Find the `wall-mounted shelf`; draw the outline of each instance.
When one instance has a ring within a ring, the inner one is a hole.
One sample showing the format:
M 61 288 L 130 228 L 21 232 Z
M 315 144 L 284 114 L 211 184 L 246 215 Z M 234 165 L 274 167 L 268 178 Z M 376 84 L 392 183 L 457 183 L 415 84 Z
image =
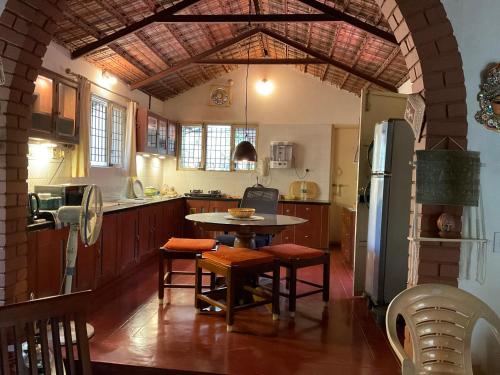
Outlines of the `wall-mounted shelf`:
M 442 238 L 440 237 L 436 238 L 432 237 L 407 237 L 408 240 L 414 242 L 440 242 L 473 243 L 486 243 L 487 239 L 464 238 Z

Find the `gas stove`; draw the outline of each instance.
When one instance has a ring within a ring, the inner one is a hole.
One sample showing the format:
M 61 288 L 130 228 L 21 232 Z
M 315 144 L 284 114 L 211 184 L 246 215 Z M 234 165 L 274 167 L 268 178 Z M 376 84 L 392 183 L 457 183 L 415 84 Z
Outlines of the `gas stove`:
M 189 193 L 185 193 L 185 196 L 189 197 L 198 198 L 220 198 L 224 197 L 220 190 L 210 190 L 206 193 L 202 190 L 194 189 L 196 190 L 190 190 L 190 192 Z

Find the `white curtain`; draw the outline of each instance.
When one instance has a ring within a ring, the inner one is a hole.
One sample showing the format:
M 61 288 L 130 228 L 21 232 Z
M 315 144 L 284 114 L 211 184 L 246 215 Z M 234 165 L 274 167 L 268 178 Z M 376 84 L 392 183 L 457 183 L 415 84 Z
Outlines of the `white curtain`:
M 127 107 L 127 120 L 126 124 L 125 145 L 123 165 L 124 174 L 130 177 L 137 177 L 136 158 L 136 119 L 137 103 L 133 101 L 130 101 Z
M 79 85 L 79 94 L 80 98 L 79 105 L 79 143 L 72 152 L 72 163 L 71 174 L 73 178 L 78 177 L 89 177 L 89 156 L 90 150 L 89 146 L 90 132 L 90 112 L 91 90 L 91 83 L 85 77 L 81 77 Z

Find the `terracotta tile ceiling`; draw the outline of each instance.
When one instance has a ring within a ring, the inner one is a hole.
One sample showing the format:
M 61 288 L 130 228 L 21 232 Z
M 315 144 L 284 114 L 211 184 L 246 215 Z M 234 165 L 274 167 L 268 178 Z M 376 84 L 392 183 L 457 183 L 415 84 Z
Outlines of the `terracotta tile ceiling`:
M 153 23 L 135 32 L 118 39 L 87 54 L 84 58 L 101 68 L 109 71 L 131 85 L 169 68 L 184 60 L 197 55 L 248 30 L 248 24 Z M 344 22 L 318 22 L 314 23 L 269 23 L 262 26 L 312 51 L 319 53 L 375 80 L 397 87 L 407 79 L 408 72 L 398 46 Z M 163 0 L 70 0 L 64 20 L 59 23 L 55 35 L 56 40 L 72 52 L 101 38 L 180 2 Z M 203 64 L 190 64 L 140 88 L 146 93 L 163 100 L 173 97 L 189 89 L 237 68 L 239 65 Z M 313 58 L 306 53 L 264 33 L 257 33 L 208 57 L 210 59 L 246 59 L 248 47 L 252 58 Z M 310 64 L 295 65 L 296 68 L 325 82 L 357 94 L 364 88 L 381 89 L 378 85 L 329 64 Z M 389 33 L 389 27 L 374 0 L 346 0 L 320 1 L 325 4 Z M 187 15 L 248 14 L 248 1 L 212 0 L 203 0 L 177 13 Z M 296 0 L 253 0 L 252 14 L 256 12 L 254 3 L 258 4 L 260 14 L 309 14 L 322 13 Z

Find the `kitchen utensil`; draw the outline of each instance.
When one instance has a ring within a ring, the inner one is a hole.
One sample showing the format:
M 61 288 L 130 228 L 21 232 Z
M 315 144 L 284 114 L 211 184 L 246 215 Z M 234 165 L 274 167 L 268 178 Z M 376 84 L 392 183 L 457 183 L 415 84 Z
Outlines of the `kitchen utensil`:
M 289 187 L 289 191 L 288 196 L 295 197 L 295 199 L 304 200 L 309 200 L 316 199 L 318 195 L 319 191 L 319 187 L 315 182 L 309 181 L 293 181 Z
M 40 200 L 37 193 L 29 193 L 28 196 L 28 220 L 30 224 L 34 222 L 37 217 L 39 213 L 40 205 Z
M 149 186 L 144 189 L 144 192 L 145 196 L 150 197 L 156 196 L 160 194 L 159 190 L 154 187 Z
M 248 218 L 254 215 L 256 209 L 252 208 L 230 208 L 229 207 L 228 212 L 232 217 L 237 218 Z
M 136 198 L 143 198 L 144 196 L 144 189 L 141 181 L 140 180 L 136 180 L 133 182 L 132 189 L 132 190 Z

